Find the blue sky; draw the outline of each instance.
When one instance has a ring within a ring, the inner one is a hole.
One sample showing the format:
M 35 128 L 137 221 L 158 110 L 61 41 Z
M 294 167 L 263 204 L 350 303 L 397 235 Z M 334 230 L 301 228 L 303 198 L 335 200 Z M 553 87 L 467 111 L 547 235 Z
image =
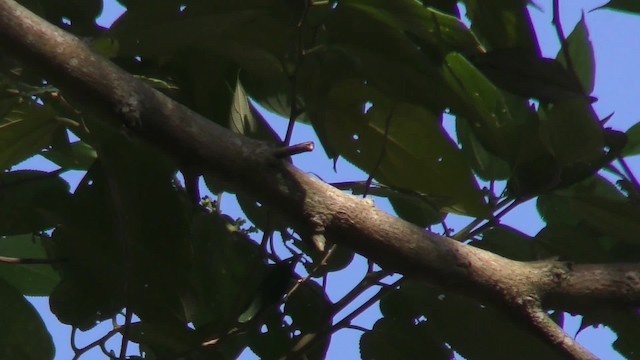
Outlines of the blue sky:
M 604 0 L 585 0 L 581 1 L 561 1 L 561 19 L 566 35 L 570 32 L 584 13 L 595 51 L 596 59 L 596 83 L 593 95 L 599 99 L 594 105 L 596 111 L 601 118 L 615 112 L 608 126 L 618 130 L 625 130 L 640 120 L 638 105 L 640 98 L 640 71 L 636 71 L 640 54 L 640 17 L 606 10 L 589 11 L 607 2 Z M 312 153 L 295 156 L 296 165 L 307 171 L 316 173 L 328 182 L 366 179 L 366 175 L 354 168 L 344 161 L 339 161 L 337 174 L 332 171 L 333 164 L 319 148 Z M 545 56 L 554 58 L 559 48 L 559 43 L 551 23 L 551 1 L 535 1 L 540 9 L 529 8 Z M 42 315 L 54 338 L 57 350 L 56 359 L 68 359 L 73 356 L 69 344 L 70 328 L 57 322 L 50 312 L 46 298 L 32 298 L 31 300 Z M 602 359 L 622 359 L 620 355 L 611 350 L 610 345 L 616 335 L 605 329 L 585 329 L 578 337 L 579 341 Z M 506 216 L 504 222 L 533 236 L 543 225 L 536 212 L 534 203 L 530 201 Z M 358 343 L 359 331 L 345 330 L 334 336 L 327 359 L 348 359 L 359 358 Z M 348 291 L 359 278 L 342 274 L 330 278 L 330 297 L 335 300 Z M 106 0 L 104 12 L 97 22 L 107 27 L 122 12 L 122 8 L 112 0 Z M 303 125 L 297 125 L 292 143 L 315 140 L 312 130 Z M 104 324 L 78 338 L 85 344 L 98 338 L 111 329 L 109 324 Z M 377 307 L 373 308 L 362 315 L 356 323 L 365 327 L 371 327 L 378 314 Z M 286 120 L 268 114 L 267 118 L 280 134 L 285 134 Z M 225 211 L 240 216 L 232 198 L 228 196 L 224 198 Z M 360 260 L 354 265 L 356 269 L 350 270 L 350 274 L 363 274 L 366 268 L 364 261 Z M 22 166 L 51 168 L 41 161 L 31 161 Z M 101 359 L 100 351 L 87 353 L 82 359 Z M 569 321 L 569 331 L 572 336 L 580 323 L 576 321 Z M 636 156 L 629 165 L 634 169 L 640 169 L 640 159 Z M 76 182 L 80 174 L 67 175 L 70 182 Z M 461 219 L 450 223 L 458 229 L 465 220 Z M 378 205 L 390 211 L 386 203 L 376 201 Z M 110 344 L 117 348 L 120 339 L 114 339 Z M 247 352 L 242 358 L 249 359 L 254 357 Z

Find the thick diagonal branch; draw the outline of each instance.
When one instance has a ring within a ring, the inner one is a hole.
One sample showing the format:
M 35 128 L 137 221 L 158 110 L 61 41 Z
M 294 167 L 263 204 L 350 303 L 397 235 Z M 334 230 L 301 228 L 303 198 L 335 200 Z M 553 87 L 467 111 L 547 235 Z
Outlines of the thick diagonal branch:
M 39 18 L 13 1 L 0 0 L 0 46 L 41 69 L 48 79 L 78 103 L 124 123 L 130 131 L 178 157 L 185 158 L 216 175 L 234 191 L 241 191 L 278 210 L 290 220 L 293 227 L 304 237 L 321 236 L 352 249 L 388 269 L 430 282 L 484 301 L 489 301 L 511 311 L 514 315 L 527 319 L 531 309 L 539 307 L 540 302 L 557 309 L 571 306 L 562 295 L 566 288 L 571 301 L 583 290 L 588 293 L 592 286 L 578 280 L 607 266 L 571 267 L 556 262 L 528 263 L 513 261 L 499 256 L 426 231 L 381 211 L 368 202 L 344 193 L 301 171 L 277 156 L 277 151 L 264 143 L 235 134 L 202 117 L 139 81 L 113 64 L 91 52 L 83 42 Z M 640 266 L 635 264 L 618 273 L 613 265 L 608 277 L 599 277 L 601 289 L 624 283 L 626 290 L 623 297 L 613 291 L 609 298 L 603 291 L 596 300 L 627 305 L 640 303 L 640 287 L 635 279 L 640 277 Z M 546 322 L 525 321 L 533 332 L 554 344 L 557 350 L 566 356 L 585 359 L 593 357 L 575 342 L 558 341 L 544 330 Z M 536 299 L 532 305 L 525 299 Z M 554 295 L 546 299 L 547 292 Z

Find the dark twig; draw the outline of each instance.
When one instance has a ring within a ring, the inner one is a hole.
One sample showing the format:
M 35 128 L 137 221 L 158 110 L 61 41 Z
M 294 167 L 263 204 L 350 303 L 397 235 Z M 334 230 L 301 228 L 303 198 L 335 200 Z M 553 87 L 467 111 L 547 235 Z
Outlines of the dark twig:
M 52 264 L 61 263 L 66 261 L 66 259 L 49 259 L 27 258 L 19 258 L 0 256 L 0 263 L 10 264 L 29 265 L 47 265 Z
M 574 68 L 575 69 L 571 58 L 569 49 L 569 45 L 566 39 L 562 26 L 560 17 L 560 13 L 559 0 L 553 0 L 553 15 L 552 22 L 555 28 L 558 37 L 560 41 L 562 51 L 566 62 L 567 68 L 574 72 Z
M 484 223 L 480 228 L 475 228 L 485 220 L 481 218 L 477 218 L 477 219 L 473 221 L 464 228 L 450 238 L 460 241 L 463 241 L 474 236 L 488 227 L 496 224 L 499 219 L 516 206 L 530 199 L 529 198 L 513 201 L 514 199 L 506 198 L 496 204 L 494 212 L 506 206 L 507 208 L 496 215 L 492 217 Z
M 282 147 L 274 150 L 273 155 L 277 158 L 281 159 L 290 157 L 291 156 L 307 152 L 313 151 L 315 146 L 312 141 L 307 141 L 309 142 L 304 142 L 299 144 L 288 146 Z
M 97 346 L 103 347 L 103 344 L 116 334 L 120 332 L 121 328 L 115 328 L 106 333 L 105 335 L 100 338 L 81 348 L 77 348 L 74 341 L 76 328 L 72 328 L 71 345 L 74 352 L 74 356 L 73 356 L 72 360 L 78 360 L 83 354 Z
M 392 284 L 381 288 L 378 292 L 357 308 L 347 315 L 333 326 L 329 325 L 315 334 L 309 334 L 298 341 L 284 359 L 297 359 L 309 349 L 329 335 L 334 333 L 339 330 L 352 326 L 351 323 L 354 319 L 380 300 L 383 297 L 398 286 L 398 285 L 403 279 L 401 278 Z M 362 327 L 363 331 L 368 331 Z
M 324 256 L 321 260 L 319 264 L 318 263 L 307 276 L 297 281 L 292 287 L 286 294 L 283 299 L 289 298 L 298 288 L 306 282 L 310 280 L 317 272 L 321 268 L 326 265 L 327 262 L 333 254 L 336 248 L 334 243 L 326 252 Z M 323 288 L 326 286 L 323 282 Z

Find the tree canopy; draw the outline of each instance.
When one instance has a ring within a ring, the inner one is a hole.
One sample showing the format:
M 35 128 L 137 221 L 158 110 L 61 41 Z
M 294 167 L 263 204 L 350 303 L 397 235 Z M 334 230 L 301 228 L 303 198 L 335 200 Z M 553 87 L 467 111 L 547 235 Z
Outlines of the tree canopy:
M 553 1 L 554 25 L 562 46 L 556 58 L 543 58 L 525 1 L 305 0 L 119 0 L 127 10 L 108 30 L 95 24 L 103 1 L 0 0 L 0 302 L 0 358 L 51 359 L 56 351 L 43 321 L 24 296 L 46 296 L 58 321 L 83 331 L 112 319 L 113 329 L 85 347 L 72 345 L 76 359 L 97 347 L 108 357 L 125 359 L 129 342 L 140 344 L 140 359 L 234 359 L 248 347 L 261 359 L 324 358 L 333 334 L 348 327 L 365 309 L 378 304 L 382 315 L 371 328 L 360 328 L 359 348 L 362 359 L 450 359 L 455 352 L 466 358 L 592 359 L 596 357 L 563 331 L 564 312 L 583 315 L 581 328 L 604 323 L 618 335 L 613 348 L 628 358 L 640 358 L 640 220 L 640 184 L 625 158 L 640 154 L 640 124 L 623 131 L 609 128 L 594 110 L 595 59 L 585 18 L 572 29 L 563 29 L 557 16 L 559 1 Z M 297 154 L 314 150 L 313 143 L 291 144 L 296 123 L 310 124 L 329 160 L 350 162 L 369 176 L 365 180 L 328 183 L 295 167 Z M 531 237 L 500 222 L 505 213 L 534 198 L 545 227 Z M 327 296 L 326 278 L 352 270 L 356 253 L 370 263 L 360 282 L 338 301 Z M 14 170 L 15 166 L 37 155 L 55 164 L 56 170 Z M 257 106 L 290 119 L 286 133 L 275 132 Z M 222 212 L 221 194 L 234 194 L 244 216 L 238 218 Z M 602 7 L 637 15 L 640 10 L 635 2 L 613 0 Z M 470 218 L 466 227 L 454 232 L 445 222 L 454 215 Z M 379 210 L 371 199 L 387 199 L 397 216 Z M 79 170 L 82 178 L 74 190 L 62 175 Z M 118 348 L 108 349 L 104 343 L 118 333 L 124 339 Z M 336 316 L 355 303 L 363 303 L 345 316 Z M 447 131 L 444 123 L 455 123 L 455 132 Z

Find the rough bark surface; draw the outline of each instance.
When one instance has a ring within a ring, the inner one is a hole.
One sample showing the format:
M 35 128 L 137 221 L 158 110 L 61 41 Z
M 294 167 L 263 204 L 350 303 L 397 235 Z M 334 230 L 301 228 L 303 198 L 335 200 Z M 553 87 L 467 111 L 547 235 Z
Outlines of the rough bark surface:
M 427 231 L 383 212 L 369 202 L 344 193 L 303 172 L 275 155 L 276 148 L 233 133 L 202 117 L 146 85 L 94 53 L 80 40 L 39 18 L 13 1 L 0 0 L 0 46 L 38 69 L 79 106 L 109 114 L 122 122 L 119 126 L 176 156 L 197 164 L 199 168 L 215 174 L 233 191 L 240 191 L 282 212 L 304 238 L 324 237 L 328 240 L 350 248 L 388 270 L 426 281 L 501 307 L 522 320 L 523 325 L 546 340 L 565 356 L 587 359 L 595 357 L 569 337 L 547 317 L 542 309 L 573 310 L 606 304 L 612 306 L 640 305 L 640 264 L 576 265 L 552 261 L 526 263 L 511 260 Z

